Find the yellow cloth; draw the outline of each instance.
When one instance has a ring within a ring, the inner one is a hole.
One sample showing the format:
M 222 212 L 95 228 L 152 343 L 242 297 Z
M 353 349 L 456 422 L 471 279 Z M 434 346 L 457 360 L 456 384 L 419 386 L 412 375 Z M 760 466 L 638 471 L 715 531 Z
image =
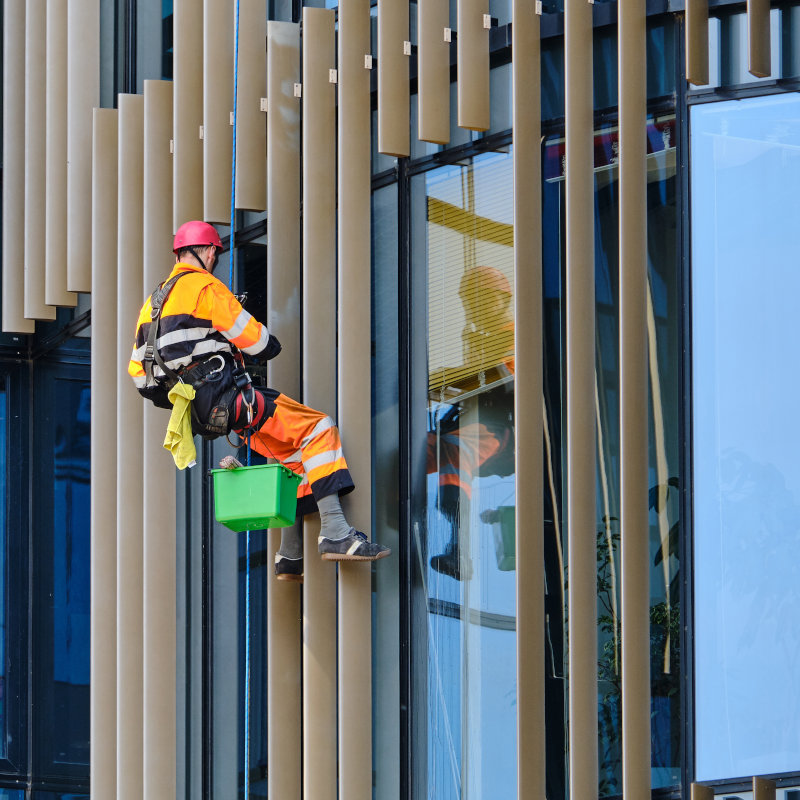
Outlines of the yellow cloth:
M 196 462 L 196 451 L 191 428 L 191 402 L 195 396 L 195 389 L 189 384 L 178 382 L 169 392 L 168 397 L 173 406 L 163 446 L 171 451 L 177 468 L 182 470 L 187 467 L 193 467 Z

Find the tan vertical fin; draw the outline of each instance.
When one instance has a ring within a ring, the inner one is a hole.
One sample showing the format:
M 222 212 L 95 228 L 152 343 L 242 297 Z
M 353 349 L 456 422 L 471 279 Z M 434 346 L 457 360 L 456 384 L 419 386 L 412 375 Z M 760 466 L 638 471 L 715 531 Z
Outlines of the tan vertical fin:
M 695 85 L 706 85 L 709 81 L 709 57 L 708 0 L 686 0 L 685 18 L 686 22 L 686 75 L 687 81 Z
M 714 796 L 714 792 L 712 788 L 698 783 L 691 783 L 691 795 L 690 800 L 713 800 Z
M 420 140 L 445 145 L 450 140 L 450 43 L 445 38 L 450 29 L 449 0 L 418 0 L 418 136 Z
M 237 169 L 235 203 L 237 208 L 261 211 L 266 209 L 267 198 L 266 179 L 267 175 L 266 154 L 266 120 L 261 101 L 267 101 L 266 68 L 266 45 L 267 25 L 265 4 L 258 0 L 241 0 L 240 11 L 238 100 L 237 109 Z
M 55 320 L 56 308 L 45 303 L 45 242 L 42 232 L 46 203 L 46 175 L 45 171 L 46 139 L 46 0 L 26 0 L 27 13 L 25 20 L 25 147 L 24 154 L 25 176 L 24 211 L 24 273 L 25 277 L 24 314 L 28 319 Z
M 759 777 L 753 777 L 752 782 L 753 796 L 753 800 L 776 800 L 776 785 L 775 781 Z
M 515 377 L 515 445 L 517 486 L 526 488 L 516 493 L 516 530 L 526 533 L 516 537 L 517 648 L 517 750 L 526 756 L 517 760 L 517 783 L 520 800 L 545 797 L 545 775 L 544 632 L 543 514 L 543 471 L 542 254 L 540 67 L 540 19 L 529 0 L 513 0 L 512 50 L 514 194 Z
M 170 454 L 162 445 L 170 413 L 145 401 L 143 412 L 143 527 L 144 691 L 143 735 L 144 739 L 144 797 L 160 800 L 170 800 L 176 796 L 176 635 L 176 531 L 175 466 Z M 171 249 L 172 174 L 169 144 L 173 128 L 173 83 L 165 81 L 145 80 L 144 84 L 143 277 L 140 293 L 144 298 L 170 273 L 173 260 Z
M 570 796 L 576 798 L 592 797 L 597 794 L 598 776 L 597 729 L 597 675 L 595 454 L 596 450 L 594 399 L 595 387 L 595 346 L 594 246 L 592 7 L 586 0 L 565 0 L 566 270 L 566 318 L 568 527 L 569 601 L 569 754 Z
M 300 81 L 300 25 L 295 23 L 269 21 L 267 28 L 267 58 L 268 92 L 271 108 L 268 118 L 267 167 L 270 178 L 267 187 L 268 250 L 267 271 L 267 290 L 270 328 L 288 352 L 300 353 L 300 98 L 295 96 L 294 87 Z M 296 583 L 269 580 L 267 584 L 268 604 L 268 759 L 269 765 L 268 796 L 300 800 L 302 779 L 301 629 L 300 588 Z M 300 397 L 300 361 L 290 358 L 271 361 L 268 368 L 268 382 L 293 398 Z M 279 543 L 279 536 L 271 536 L 270 553 L 273 558 Z M 318 556 L 310 552 L 309 560 Z
M 175 230 L 186 221 L 204 218 L 203 142 L 198 134 L 203 123 L 203 60 L 205 49 L 200 45 L 203 40 L 203 0 L 175 0 L 173 15 L 173 71 L 174 75 L 173 138 L 173 229 Z
M 143 262 L 142 239 L 143 211 L 143 120 L 144 100 L 142 96 L 121 94 L 118 99 L 119 112 L 117 266 L 117 395 L 116 418 L 117 452 L 125 456 L 117 459 L 117 509 L 125 509 L 125 514 L 117 514 L 117 720 L 117 747 L 118 751 L 117 800 L 141 800 L 143 792 L 143 509 L 141 501 L 143 490 L 143 403 L 127 373 L 139 309 L 143 299 Z M 113 258 L 113 250 L 106 255 Z
M 770 0 L 747 0 L 748 44 L 748 69 L 751 74 L 757 77 L 768 77 L 771 73 L 770 20 Z
M 378 7 L 378 152 L 394 156 L 406 157 L 410 154 L 409 65 L 411 50 L 409 35 L 409 0 L 379 0 Z
M 204 37 L 205 41 L 203 67 L 203 136 L 204 220 L 230 225 L 231 171 L 233 131 L 230 121 L 230 112 L 233 106 L 233 4 L 225 0 L 204 0 Z
M 363 531 L 371 528 L 371 281 L 370 92 L 369 73 L 363 60 L 370 47 L 370 0 L 341 0 L 339 7 L 338 77 L 339 81 L 338 170 L 338 354 L 338 419 L 348 463 L 357 489 L 345 499 L 345 512 L 351 524 Z M 339 751 L 339 796 L 351 800 L 369 800 L 372 795 L 372 707 L 362 699 L 371 696 L 371 572 L 369 564 L 344 563 L 339 568 L 338 637 L 339 741 L 344 744 Z
M 94 797 L 115 797 L 117 793 L 116 713 L 117 627 L 117 552 L 116 529 L 112 523 L 117 517 L 116 493 L 117 481 L 117 438 L 107 433 L 116 430 L 117 380 L 108 381 L 108 365 L 118 363 L 117 327 L 117 271 L 108 264 L 108 254 L 116 252 L 117 210 L 118 111 L 109 109 L 94 109 L 92 211 L 92 250 L 94 262 L 92 272 L 91 401 L 91 537 L 90 766 L 90 794 Z
M 25 334 L 34 332 L 34 321 L 24 318 L 24 204 L 21 200 L 25 192 L 25 87 L 23 78 L 25 71 L 25 4 L 6 2 L 3 6 L 3 160 L 2 228 L 6 233 L 2 238 L 2 331 Z
M 623 710 L 622 729 L 623 794 L 627 797 L 651 796 L 650 703 L 650 627 L 648 485 L 647 248 L 646 144 L 647 140 L 646 77 L 646 10 L 644 0 L 620 0 L 618 11 L 619 38 L 618 59 L 620 117 L 619 128 L 619 179 L 620 191 L 619 234 L 620 337 L 621 527 L 622 705 Z
M 67 291 L 67 265 L 65 255 L 67 251 L 67 4 L 62 0 L 47 0 L 46 139 L 46 154 L 45 247 L 45 301 L 48 305 L 75 306 L 77 302 L 76 294 Z
M 489 28 L 487 24 L 489 17 L 489 0 L 457 0 L 457 11 L 458 125 L 463 128 L 478 131 L 488 130 L 490 126 L 489 57 Z
M 331 70 L 335 68 L 335 15 L 333 10 L 306 7 L 303 11 L 303 106 L 303 192 L 303 372 L 304 402 L 309 406 L 332 413 L 336 407 L 336 133 L 336 86 L 331 80 Z M 316 556 L 319 519 L 314 515 L 304 519 L 305 548 L 303 598 L 303 783 L 305 800 L 337 800 L 336 694 L 336 567 Z
M 67 0 L 67 52 L 68 56 L 67 81 L 67 290 L 75 292 L 89 292 L 91 288 L 91 221 L 92 109 L 100 104 L 100 0 Z

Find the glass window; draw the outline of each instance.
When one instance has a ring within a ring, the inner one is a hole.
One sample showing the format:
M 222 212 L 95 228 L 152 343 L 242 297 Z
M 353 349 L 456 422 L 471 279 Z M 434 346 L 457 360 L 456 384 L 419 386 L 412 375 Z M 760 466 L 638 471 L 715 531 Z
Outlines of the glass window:
M 412 765 L 413 797 L 459 798 L 465 796 L 516 796 L 516 670 L 514 526 L 515 492 L 513 434 L 514 333 L 512 311 L 513 285 L 513 241 L 510 154 L 488 154 L 415 177 L 412 183 L 412 252 L 414 327 L 411 338 L 414 361 L 412 424 L 412 623 L 413 741 Z
M 679 383 L 678 338 L 680 307 L 677 274 L 675 118 L 671 116 L 649 121 L 647 132 L 648 265 L 649 269 L 647 342 L 650 355 L 649 414 L 651 689 L 651 780 L 654 788 L 676 786 L 680 781 L 680 623 L 678 554 L 679 516 Z M 617 796 L 622 793 L 621 705 L 620 544 L 619 468 L 620 456 L 619 404 L 618 147 L 616 127 L 612 126 L 595 132 L 595 232 L 597 481 L 598 659 L 600 797 Z M 562 485 L 565 446 L 563 420 L 564 353 L 563 344 L 565 213 L 563 140 L 553 135 L 545 141 L 543 246 L 544 250 L 545 422 L 545 538 L 547 667 L 546 682 L 548 797 L 565 798 L 567 779 L 565 740 L 567 617 L 565 572 L 566 538 L 563 522 L 566 487 Z
M 393 556 L 377 563 L 373 576 L 374 595 L 373 618 L 373 682 L 375 785 L 375 798 L 395 798 L 400 782 L 400 718 L 401 696 L 399 664 L 401 590 L 400 586 L 399 455 L 401 378 L 399 370 L 398 305 L 399 278 L 398 271 L 398 187 L 395 183 L 372 193 L 373 336 L 373 391 L 374 539 L 391 548 Z
M 74 367 L 62 364 L 43 364 L 35 369 L 34 419 L 38 420 L 34 435 L 35 448 L 33 521 L 34 595 L 37 606 L 34 621 L 34 735 L 38 744 L 35 754 L 36 770 L 42 774 L 88 776 L 89 752 L 89 715 L 90 489 L 90 399 L 88 366 Z
M 791 355 L 800 333 L 796 302 L 800 289 L 797 255 L 800 250 L 796 190 L 800 177 L 800 100 L 795 93 L 692 107 L 691 114 L 692 304 L 692 402 L 693 424 L 695 715 L 696 776 L 701 780 L 796 771 L 800 725 L 795 660 L 800 654 L 800 590 L 795 569 L 800 557 L 800 471 L 796 456 L 796 400 L 798 385 Z

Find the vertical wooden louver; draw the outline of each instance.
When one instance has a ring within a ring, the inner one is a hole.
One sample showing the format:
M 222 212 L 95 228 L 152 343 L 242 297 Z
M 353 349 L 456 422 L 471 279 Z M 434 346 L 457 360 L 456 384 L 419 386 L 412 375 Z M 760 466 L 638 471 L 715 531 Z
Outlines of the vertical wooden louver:
M 265 60 L 265 46 L 267 31 L 267 17 L 264 3 L 259 0 L 241 0 L 240 9 L 237 126 L 237 143 L 236 156 L 238 166 L 236 179 L 235 202 L 237 208 L 261 211 L 266 209 L 266 184 L 267 176 L 266 153 L 266 121 L 261 101 L 267 99 Z
M 47 0 L 46 42 L 47 46 L 46 96 L 46 186 L 44 248 L 45 246 L 45 303 L 55 306 L 75 306 L 77 301 L 75 293 L 67 292 L 67 266 L 65 257 L 67 250 L 67 4 L 62 0 Z
M 489 57 L 489 0 L 457 0 L 458 29 L 457 42 L 458 94 L 458 125 L 463 128 L 478 131 L 488 130 L 490 126 Z
M 777 786 L 775 781 L 759 777 L 753 777 L 752 782 L 753 796 L 753 800 L 776 800 Z
M 646 9 L 644 0 L 620 0 L 618 11 L 619 39 L 619 206 L 620 408 L 621 560 L 623 793 L 625 797 L 649 797 L 651 793 L 650 710 L 650 629 L 648 484 L 647 259 L 647 181 L 646 36 Z
M 308 8 L 303 9 L 302 68 L 303 150 L 302 154 L 303 242 L 303 400 L 309 406 L 332 413 L 336 407 L 336 142 L 335 134 L 336 94 L 331 72 L 335 67 L 335 15 L 333 10 Z M 313 515 L 304 519 L 305 573 L 303 592 L 303 784 L 305 800 L 336 800 L 336 568 L 316 557 L 319 518 Z
M 69 0 L 67 19 L 67 252 L 67 290 L 75 292 L 89 292 L 91 288 L 91 222 L 92 109 L 99 105 L 100 85 L 100 0 Z
M 203 140 L 204 220 L 230 225 L 232 134 L 230 112 L 233 107 L 233 21 L 232 4 L 223 0 L 204 0 L 203 118 Z
M 143 796 L 155 800 L 170 800 L 176 796 L 176 602 L 176 530 L 175 469 L 172 457 L 162 446 L 170 412 L 145 402 L 143 411 L 143 706 L 144 753 L 143 758 Z M 144 81 L 143 200 L 142 231 L 143 281 L 139 296 L 142 300 L 169 274 L 174 260 L 171 253 L 172 167 L 169 145 L 173 127 L 173 86 L 169 81 Z M 128 303 L 135 314 L 139 309 L 139 298 L 132 297 Z
M 269 105 L 267 144 L 267 168 L 270 179 L 267 185 L 267 219 L 268 223 L 267 290 L 271 328 L 287 352 L 300 353 L 300 99 L 294 91 L 300 80 L 300 25 L 286 22 L 269 22 L 267 29 L 267 68 Z M 268 726 L 269 796 L 300 800 L 302 780 L 302 751 L 300 587 L 295 583 L 270 580 L 267 585 L 268 599 Z M 300 366 L 297 359 L 283 358 L 269 362 L 268 381 L 292 397 L 299 397 L 301 389 Z M 278 537 L 270 537 L 270 553 L 273 558 L 278 544 Z
M 543 525 L 543 454 L 542 264 L 541 203 L 540 20 L 529 0 L 513 0 L 512 46 L 515 57 L 512 62 L 514 189 L 515 385 L 515 448 L 517 485 L 527 487 L 516 494 L 516 530 L 525 532 L 525 536 L 516 536 L 517 646 L 517 752 L 526 754 L 517 760 L 517 783 L 520 798 L 543 798 L 545 794 L 544 618 Z
M 691 796 L 690 800 L 714 800 L 714 792 L 712 788 L 701 784 L 693 783 L 691 786 Z
M 770 30 L 770 0 L 747 0 L 748 46 L 748 71 L 756 77 L 768 77 L 771 73 Z
M 205 48 L 201 46 L 203 39 L 203 0 L 174 0 L 173 23 L 173 72 L 174 76 L 173 119 L 173 231 L 188 220 L 202 219 L 204 211 L 203 142 L 200 138 L 200 128 L 203 123 L 203 63 Z
M 143 570 L 143 455 L 143 404 L 127 373 L 138 312 L 143 298 L 143 97 L 135 95 L 119 95 L 117 269 L 117 363 L 115 371 L 118 389 L 116 419 L 125 423 L 115 425 L 117 436 L 117 508 L 125 511 L 117 515 L 117 744 L 118 751 L 117 800 L 140 800 L 143 796 Z
M 445 31 L 449 29 L 449 0 L 418 0 L 418 136 L 420 140 L 445 145 L 450 139 L 450 44 L 445 38 Z
M 689 82 L 696 85 L 706 85 L 709 81 L 708 6 L 708 0 L 686 0 L 685 22 L 686 26 L 686 77 Z
M 565 0 L 566 255 L 566 309 L 567 433 L 567 478 L 569 645 L 569 756 L 570 797 L 587 798 L 596 795 L 598 782 L 597 720 L 597 659 L 595 503 L 595 349 L 593 122 L 592 6 L 585 0 Z
M 348 496 L 345 508 L 350 523 L 360 530 L 371 529 L 371 208 L 370 185 L 370 84 L 364 58 L 370 47 L 370 0 L 341 0 L 339 10 L 338 78 L 339 82 L 338 127 L 338 248 L 339 388 L 338 419 L 351 471 L 358 491 Z M 347 744 L 339 752 L 339 796 L 351 800 L 369 800 L 372 795 L 371 705 L 362 699 L 371 696 L 371 572 L 368 564 L 344 563 L 339 567 L 338 642 L 339 741 Z
M 24 313 L 27 318 L 53 320 L 57 310 L 45 303 L 45 243 L 42 234 L 42 222 L 45 218 L 46 196 L 45 164 L 46 144 L 46 0 L 26 0 L 27 13 L 25 20 L 25 137 L 24 160 L 25 169 L 24 216 L 24 272 L 25 276 Z
M 3 332 L 20 333 L 33 333 L 34 322 L 24 317 L 24 204 L 21 200 L 25 193 L 25 86 L 22 77 L 25 72 L 25 5 L 20 2 L 5 2 L 3 6 L 3 172 L 2 229 L 5 233 L 2 237 L 2 326 Z
M 410 152 L 409 67 L 411 44 L 409 40 L 409 0 L 380 0 L 378 9 L 378 152 L 405 158 Z
M 91 797 L 117 797 L 116 711 L 117 629 L 116 599 L 117 595 L 117 544 L 116 531 L 117 439 L 107 435 L 117 427 L 116 405 L 117 381 L 108 381 L 107 364 L 118 364 L 117 327 L 117 272 L 108 265 L 107 254 L 115 252 L 117 232 L 117 193 L 118 111 L 97 108 L 94 112 L 92 178 L 92 295 L 93 299 L 92 320 L 95 334 L 91 339 L 91 573 L 90 735 Z

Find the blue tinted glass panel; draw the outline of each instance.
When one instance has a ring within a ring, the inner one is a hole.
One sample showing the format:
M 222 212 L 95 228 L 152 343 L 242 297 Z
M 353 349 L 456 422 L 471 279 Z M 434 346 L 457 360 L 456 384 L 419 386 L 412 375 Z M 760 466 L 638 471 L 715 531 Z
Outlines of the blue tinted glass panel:
M 412 452 L 417 471 L 412 492 L 413 577 L 414 755 L 413 797 L 452 800 L 466 796 L 515 798 L 516 794 L 516 661 L 515 468 L 513 432 L 514 367 L 513 270 L 512 158 L 509 153 L 490 154 L 414 177 L 412 187 L 412 269 L 414 273 L 414 393 Z
M 90 535 L 90 398 L 87 367 L 70 367 L 62 365 L 41 365 L 35 372 L 34 416 L 39 422 L 35 432 L 35 500 L 33 508 L 34 544 L 33 548 L 36 607 L 34 622 L 34 643 L 35 697 L 33 725 L 40 766 L 44 774 L 88 776 L 89 749 Z
M 796 666 L 800 653 L 800 584 L 796 578 L 800 554 L 800 465 L 797 458 L 797 398 L 800 385 L 792 356 L 800 335 L 797 300 L 800 295 L 800 228 L 797 224 L 797 188 L 800 183 L 800 97 L 791 94 L 693 107 L 691 116 L 692 302 L 694 529 L 695 715 L 696 773 L 700 781 L 797 770 L 800 715 L 794 712 L 800 702 Z
M 8 696 L 7 651 L 6 561 L 7 547 L 7 469 L 7 436 L 8 414 L 7 394 L 4 384 L 0 389 L 0 560 L 0 620 L 0 731 L 8 732 L 8 713 L 6 705 Z M 0 741 L 0 756 L 8 757 L 8 735 L 3 735 Z
M 680 578 L 677 545 L 679 537 L 679 385 L 678 334 L 681 309 L 677 270 L 675 117 L 670 114 L 647 122 L 648 294 L 647 344 L 650 355 L 649 387 L 649 494 L 651 714 L 651 779 L 653 788 L 675 787 L 680 781 Z M 620 562 L 621 539 L 619 481 L 620 447 L 619 404 L 619 262 L 618 254 L 619 206 L 618 133 L 614 125 L 595 131 L 594 152 L 596 371 L 597 480 L 596 543 L 598 590 L 598 670 L 599 796 L 618 797 L 622 794 Z M 562 423 L 565 361 L 563 347 L 565 228 L 564 139 L 556 135 L 545 139 L 543 210 L 545 382 L 545 539 L 547 667 L 546 674 L 546 736 L 548 797 L 564 798 L 568 782 L 566 737 L 568 618 L 565 558 L 567 547 L 563 512 L 566 488 L 561 481 L 565 455 L 565 433 Z
M 0 788 L 0 800 L 25 800 L 25 794 L 23 790 Z M 39 795 L 34 795 L 35 800 L 39 800 Z M 49 797 L 44 800 L 51 800 Z
M 59 793 L 38 791 L 32 794 L 32 800 L 90 800 L 89 793 Z M 20 792 L 19 794 L 13 793 L 7 797 L 16 799 L 18 797 L 22 800 L 24 794 Z M 0 800 L 5 800 L 5 795 L 0 794 Z

